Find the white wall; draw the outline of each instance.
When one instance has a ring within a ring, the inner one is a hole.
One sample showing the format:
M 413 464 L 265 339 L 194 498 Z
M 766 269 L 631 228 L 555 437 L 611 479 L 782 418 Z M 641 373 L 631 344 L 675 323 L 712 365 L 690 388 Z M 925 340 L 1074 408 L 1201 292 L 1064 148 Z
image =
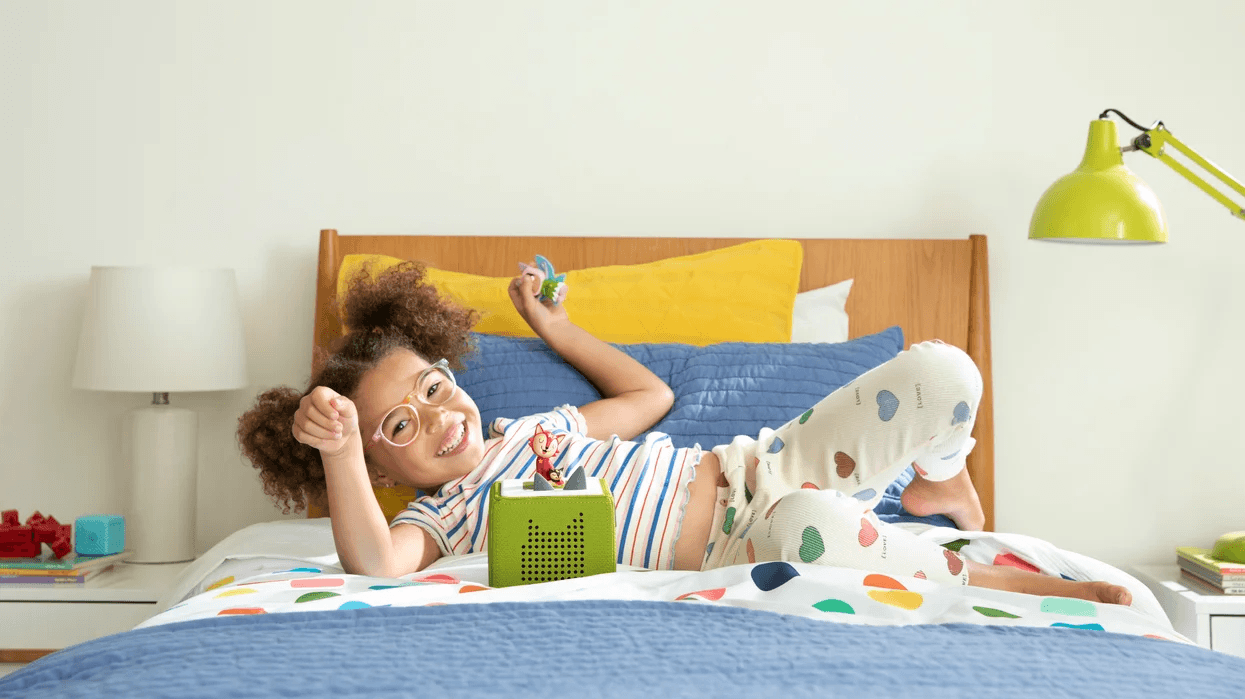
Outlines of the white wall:
M 198 544 L 201 551 L 243 525 L 279 517 L 235 447 L 234 422 L 262 387 L 308 380 L 318 229 L 335 226 L 344 233 L 895 237 L 990 236 L 996 414 L 998 524 L 1116 563 L 1169 560 L 1176 544 L 1208 545 L 1221 531 L 1244 528 L 1240 360 L 1245 285 L 1235 272 L 1245 246 L 1245 224 L 1158 162 L 1134 153 L 1126 162 L 1160 194 L 1171 223 L 1170 245 L 1121 249 L 1027 242 L 1028 217 L 1044 188 L 1079 162 L 1089 121 L 1111 106 L 1146 124 L 1161 117 L 1181 139 L 1230 170 L 1245 174 L 1240 73 L 1245 4 L 1235 2 L 745 2 L 234 2 L 147 2 L 0 3 L 0 328 L 0 507 L 49 512 L 64 520 L 95 511 L 124 511 L 127 488 L 120 433 L 124 414 L 149 396 L 75 391 L 68 385 L 91 264 L 193 263 L 236 267 L 246 318 L 252 388 L 242 392 L 173 395 L 173 401 L 201 413 Z

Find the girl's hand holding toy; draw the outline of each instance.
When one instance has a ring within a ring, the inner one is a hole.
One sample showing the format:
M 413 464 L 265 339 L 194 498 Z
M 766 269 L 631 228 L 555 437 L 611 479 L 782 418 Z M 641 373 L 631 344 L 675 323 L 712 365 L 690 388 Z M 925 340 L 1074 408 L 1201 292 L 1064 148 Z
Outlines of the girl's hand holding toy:
M 350 440 L 359 434 L 357 410 L 352 401 L 324 386 L 319 386 L 301 399 L 299 408 L 294 418 L 293 433 L 298 442 L 314 447 L 327 456 L 335 456 L 344 452 Z
M 537 255 L 535 264 L 520 263 L 520 275 L 514 278 L 508 288 L 510 297 L 517 310 L 530 327 L 540 335 L 555 327 L 558 323 L 569 320 L 565 309 L 562 304 L 567 292 L 567 286 L 564 281 L 565 275 L 553 275 L 553 267 L 544 257 Z
M 535 255 L 535 266 L 524 263 L 519 263 L 521 274 L 531 274 L 538 277 L 540 281 L 540 300 L 545 301 L 550 301 L 555 305 L 559 305 L 565 298 L 569 288 L 565 282 L 566 274 L 559 275 L 555 273 L 553 266 L 547 259 L 540 255 Z

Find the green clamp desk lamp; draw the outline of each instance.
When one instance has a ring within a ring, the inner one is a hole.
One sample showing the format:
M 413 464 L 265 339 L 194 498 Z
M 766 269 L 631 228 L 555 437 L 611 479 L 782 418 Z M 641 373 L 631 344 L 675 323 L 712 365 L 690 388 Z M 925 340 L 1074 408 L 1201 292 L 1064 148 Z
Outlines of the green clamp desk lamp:
M 1159 120 L 1147 130 L 1116 109 L 1107 109 L 1091 124 L 1085 154 L 1077 169 L 1053 183 L 1041 197 L 1031 218 L 1029 239 L 1092 243 L 1162 243 L 1167 241 L 1167 223 L 1157 196 L 1141 179 L 1124 167 L 1122 155 L 1125 151 L 1140 150 L 1162 161 L 1229 209 L 1234 217 L 1245 219 L 1245 209 L 1165 152 L 1165 146 L 1170 145 L 1245 198 L 1245 188 L 1237 181 L 1174 137 Z M 1214 559 L 1245 564 L 1245 531 L 1226 533 L 1217 540 L 1211 554 Z M 1128 147 L 1119 148 L 1115 123 L 1107 117 L 1112 111 L 1141 132 Z
M 1229 209 L 1233 216 L 1245 219 L 1245 209 L 1165 152 L 1168 144 L 1245 198 L 1244 186 L 1174 137 L 1159 120 L 1147 130 L 1117 110 L 1108 108 L 1091 124 L 1085 154 L 1078 168 L 1058 180 L 1046 190 L 1037 204 L 1030 223 L 1029 238 L 1070 242 L 1115 243 L 1162 243 L 1167 241 L 1167 222 L 1157 197 L 1151 188 L 1124 166 L 1122 152 L 1140 150 L 1162 161 Z M 1119 148 L 1115 122 L 1107 117 L 1112 111 L 1141 132 L 1128 147 Z

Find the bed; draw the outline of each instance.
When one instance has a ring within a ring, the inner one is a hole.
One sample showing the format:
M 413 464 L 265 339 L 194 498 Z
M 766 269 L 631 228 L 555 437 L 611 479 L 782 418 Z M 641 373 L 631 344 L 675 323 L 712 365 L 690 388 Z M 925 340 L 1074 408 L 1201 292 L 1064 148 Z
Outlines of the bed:
M 810 292 L 852 278 L 846 306 L 851 342 L 798 347 L 775 343 L 760 349 L 769 357 L 840 358 L 843 350 L 884 353 L 842 370 L 859 373 L 907 344 L 937 338 L 966 350 L 982 371 L 984 386 L 968 467 L 986 514 L 986 532 L 965 532 L 894 509 L 890 520 L 972 560 L 1021 567 L 1075 579 L 1101 579 L 1127 586 L 1136 598 L 1131 608 L 939 584 L 798 562 L 766 562 L 700 572 L 647 570 L 623 564 L 616 573 L 496 589 L 489 587 L 487 554 L 447 556 L 425 571 L 393 580 L 346 575 L 338 563 L 323 503 L 312 503 L 307 519 L 259 523 L 235 533 L 192 564 L 159 606 L 162 611 L 135 630 L 58 651 L 0 680 L 0 698 L 39 696 L 507 696 L 704 696 L 728 692 L 766 696 L 1237 696 L 1245 682 L 1245 660 L 1199 648 L 1174 631 L 1149 589 L 1119 569 L 1029 536 L 994 532 L 992 394 L 986 237 L 946 240 L 817 239 L 799 241 L 798 292 Z M 349 255 L 376 254 L 420 261 L 439 269 L 492 277 L 513 276 L 516 262 L 539 252 L 567 270 L 643 264 L 732 248 L 744 239 L 349 236 L 321 231 L 313 345 L 326 349 L 342 331 L 332 306 L 342 265 Z M 722 353 L 665 345 L 627 350 L 657 365 L 673 351 L 713 364 Z M 481 345 L 497 356 L 522 351 L 527 362 L 539 354 L 538 340 L 487 340 Z M 727 342 L 730 352 L 759 350 Z M 470 365 L 462 380 L 485 368 Z

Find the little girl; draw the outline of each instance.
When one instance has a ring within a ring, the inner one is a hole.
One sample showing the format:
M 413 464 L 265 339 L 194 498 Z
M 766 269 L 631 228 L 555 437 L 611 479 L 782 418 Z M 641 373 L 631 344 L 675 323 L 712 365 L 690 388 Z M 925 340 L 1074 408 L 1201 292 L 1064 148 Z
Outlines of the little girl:
M 341 312 L 349 333 L 340 339 L 303 394 L 284 387 L 266 391 L 238 423 L 244 453 L 260 471 L 266 492 L 288 508 L 327 498 L 336 548 L 347 572 L 390 578 L 421 570 L 443 555 L 485 550 L 489 486 L 498 479 L 532 479 L 538 456 L 565 477 L 582 468 L 590 478 L 605 478 L 615 501 L 618 562 L 647 568 L 697 570 L 758 561 L 792 560 L 1028 593 L 1130 604 L 1126 588 L 1101 582 L 1077 582 L 1003 566 L 976 563 L 879 519 L 872 512 L 886 487 L 911 463 L 917 474 L 902 496 L 904 507 L 915 515 L 948 514 L 962 529 L 979 530 L 985 519 L 964 465 L 982 385 L 978 371 L 964 352 L 936 341 L 917 345 L 831 394 L 787 425 L 702 452 L 698 447 L 675 449 L 666 435 L 650 432 L 641 442 L 630 442 L 662 418 L 674 402 L 670 388 L 638 362 L 572 323 L 562 306 L 539 300 L 539 279 L 527 273 L 513 279 L 508 290 L 516 309 L 538 336 L 594 384 L 604 398 L 580 407 L 564 406 L 545 414 L 493 421 L 486 435 L 477 406 L 455 383 L 452 370 L 468 352 L 476 313 L 441 299 L 417 263 L 403 263 L 372 280 L 365 270 L 353 279 Z M 371 487 L 396 484 L 418 488 L 422 494 L 391 522 L 386 522 Z M 557 455 L 534 453 L 531 444 L 538 431 L 557 444 Z

